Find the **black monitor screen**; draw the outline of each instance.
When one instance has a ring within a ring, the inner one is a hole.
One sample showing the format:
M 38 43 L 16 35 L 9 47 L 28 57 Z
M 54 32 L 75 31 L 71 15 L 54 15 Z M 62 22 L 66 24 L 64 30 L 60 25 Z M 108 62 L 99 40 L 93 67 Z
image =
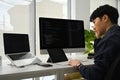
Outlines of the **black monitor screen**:
M 84 24 L 82 20 L 75 20 L 65 19 L 49 18 L 40 17 L 39 19 L 40 31 L 40 49 L 47 49 L 62 48 L 62 49 L 65 48 L 85 48 L 84 33 Z
M 26 34 L 21 34 L 9 33 L 5 33 L 3 34 L 4 46 L 5 54 L 17 53 L 24 52 L 29 52 L 30 51 L 29 42 L 28 35 Z

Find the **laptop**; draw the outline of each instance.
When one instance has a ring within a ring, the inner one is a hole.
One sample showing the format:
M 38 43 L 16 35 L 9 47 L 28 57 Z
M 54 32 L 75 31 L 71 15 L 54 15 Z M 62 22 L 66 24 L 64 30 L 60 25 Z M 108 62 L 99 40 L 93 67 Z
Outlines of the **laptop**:
M 49 58 L 47 62 L 51 62 L 57 64 L 64 65 L 68 65 L 68 60 L 67 56 L 66 56 L 64 51 L 62 50 L 64 49 L 59 49 L 61 48 L 57 49 L 47 49 L 49 56 Z
M 30 49 L 29 40 L 28 34 L 24 34 L 10 33 L 3 33 L 3 38 L 4 48 L 5 54 L 9 60 L 10 60 L 12 64 L 18 67 L 20 67 L 32 64 L 39 63 L 41 62 L 41 60 L 37 58 L 37 57 L 30 53 Z

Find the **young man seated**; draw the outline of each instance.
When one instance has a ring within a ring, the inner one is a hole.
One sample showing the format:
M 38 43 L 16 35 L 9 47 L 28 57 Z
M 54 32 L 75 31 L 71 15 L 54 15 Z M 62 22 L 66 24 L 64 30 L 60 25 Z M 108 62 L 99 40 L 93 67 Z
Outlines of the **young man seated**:
M 90 21 L 92 21 L 94 25 L 93 28 L 93 29 L 95 33 L 96 38 L 94 44 L 94 53 L 95 51 L 94 60 L 94 64 L 88 67 L 89 66 L 82 65 L 80 61 L 75 59 L 76 60 L 71 60 L 67 63 L 77 69 L 84 78 L 88 80 L 104 80 L 107 73 L 115 60 L 120 53 L 120 26 L 118 26 L 118 20 L 119 16 L 118 11 L 117 9 L 111 6 L 106 4 L 107 5 L 103 5 L 99 7 L 95 10 L 93 12 L 90 17 Z M 69 74 L 67 75 L 66 76 L 70 78 Z M 80 74 L 75 74 L 78 75 Z

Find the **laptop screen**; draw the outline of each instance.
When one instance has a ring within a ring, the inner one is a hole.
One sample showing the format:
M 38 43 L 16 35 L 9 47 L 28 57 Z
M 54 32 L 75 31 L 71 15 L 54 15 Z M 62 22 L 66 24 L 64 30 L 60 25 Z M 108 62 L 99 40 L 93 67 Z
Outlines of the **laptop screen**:
M 4 47 L 5 54 L 11 54 L 15 53 L 28 52 L 30 51 L 29 42 L 28 34 L 23 34 L 9 33 L 3 33 L 3 37 Z

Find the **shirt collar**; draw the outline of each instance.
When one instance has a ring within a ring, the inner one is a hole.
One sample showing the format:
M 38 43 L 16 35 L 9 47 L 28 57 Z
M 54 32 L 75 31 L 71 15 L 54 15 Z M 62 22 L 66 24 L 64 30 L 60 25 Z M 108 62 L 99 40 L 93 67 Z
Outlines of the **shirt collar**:
M 116 24 L 112 26 L 105 34 L 105 35 L 103 35 L 102 39 L 103 37 L 108 35 L 116 30 L 119 26 Z

